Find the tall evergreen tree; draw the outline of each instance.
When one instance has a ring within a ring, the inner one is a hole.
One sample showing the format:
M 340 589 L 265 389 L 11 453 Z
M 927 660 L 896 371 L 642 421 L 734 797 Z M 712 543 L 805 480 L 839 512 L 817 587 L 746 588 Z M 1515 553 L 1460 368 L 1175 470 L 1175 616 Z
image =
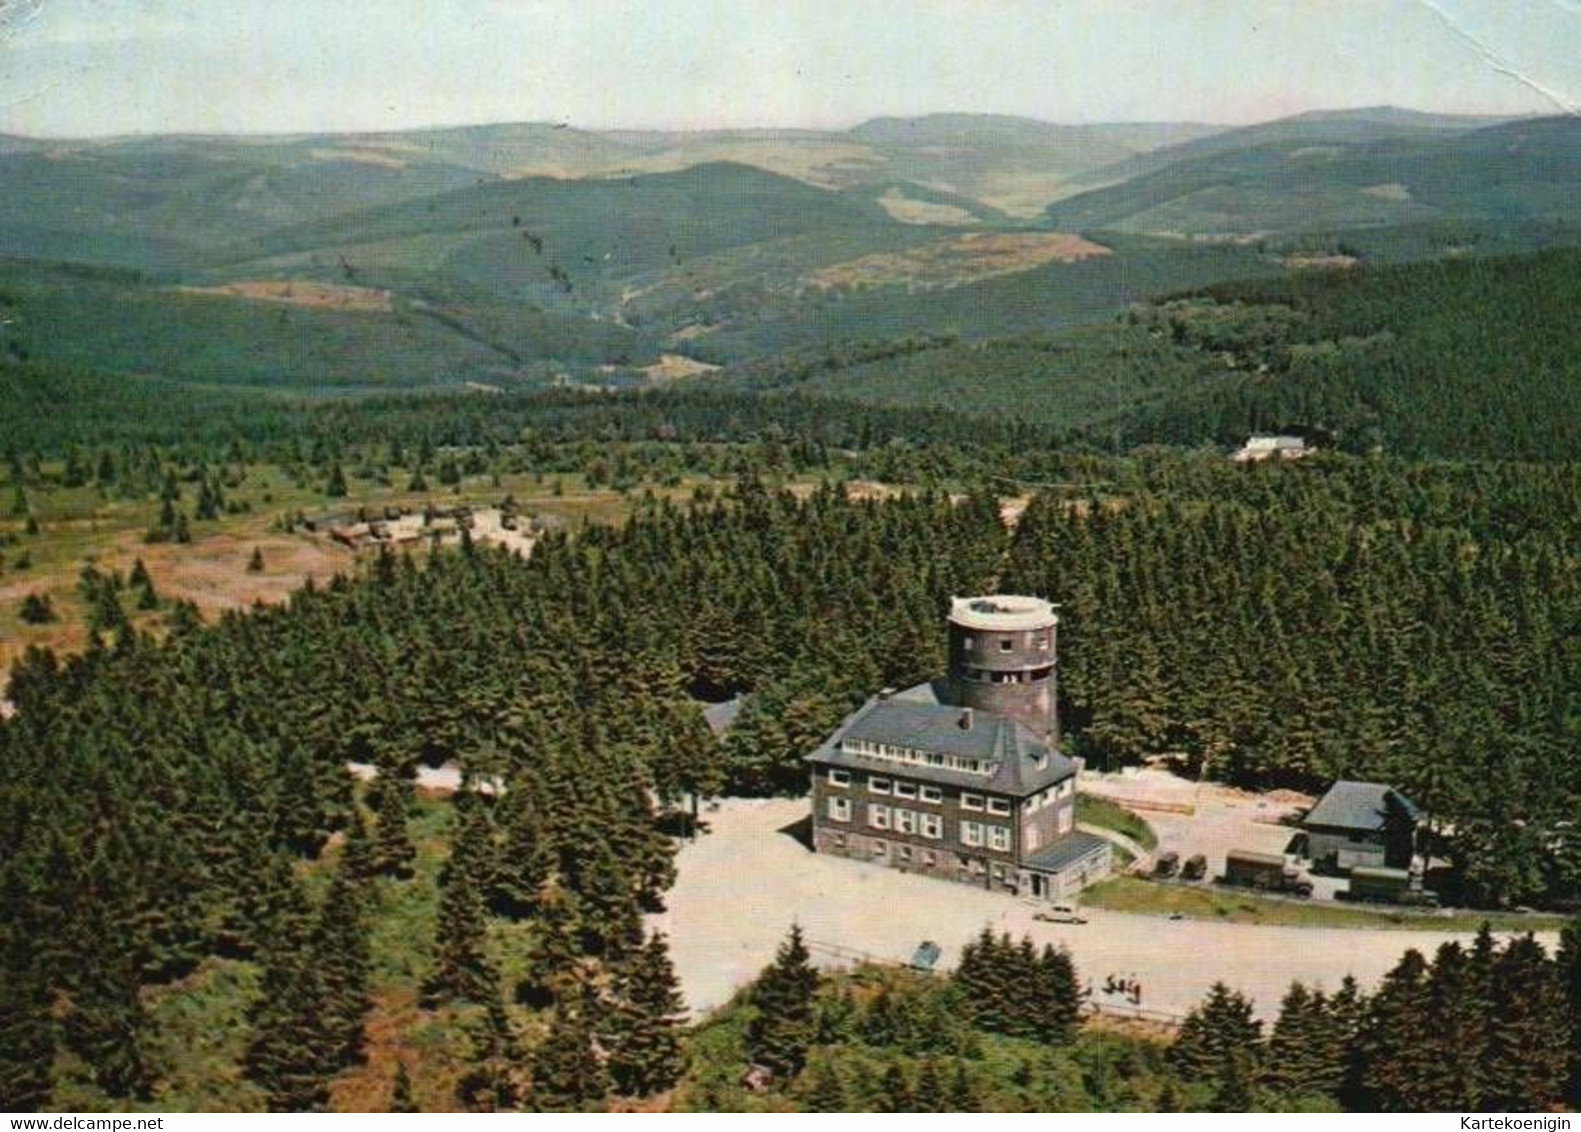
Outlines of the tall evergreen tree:
M 785 1077 L 793 1077 L 800 1072 L 813 1037 L 813 1010 L 818 981 L 799 925 L 793 925 L 785 941 L 780 945 L 774 961 L 761 973 L 752 990 L 751 999 L 755 1012 L 748 1026 L 746 1040 L 749 1059 Z
M 312 961 L 319 969 L 323 999 L 321 1017 L 325 1048 L 337 1065 L 350 1065 L 362 1056 L 365 1020 L 370 1008 L 369 983 L 371 961 L 367 901 L 367 880 L 354 872 L 354 863 L 348 856 L 339 865 L 324 898 L 313 943 Z
M 452 998 L 486 1003 L 497 994 L 498 975 L 487 953 L 488 931 L 487 915 L 478 886 L 464 862 L 452 857 L 440 871 L 440 902 L 434 966 L 423 988 L 430 1003 Z
M 983 1103 L 981 1092 L 968 1070 L 966 1060 L 957 1059 L 949 1090 L 947 1111 L 958 1113 L 972 1113 L 982 1111 Z
M 1489 1027 L 1484 1103 L 1503 1111 L 1533 1111 L 1550 1107 L 1560 1100 L 1567 1082 L 1573 1024 L 1558 968 L 1531 934 L 1510 939 L 1500 954 L 1495 968 L 1494 991 Z
M 534 1054 L 531 1098 L 538 1111 L 582 1111 L 604 1100 L 612 1088 L 602 1059 L 595 1051 L 588 996 L 584 995 L 580 1003 L 568 1004 L 563 1000 L 558 1004 L 551 1018 L 547 1035 Z
M 496 993 L 489 998 L 483 1015 L 469 1024 L 467 1030 L 470 1046 L 469 1063 L 456 1085 L 457 1100 L 470 1111 L 490 1112 L 510 1110 L 519 1106 L 522 1095 L 520 1081 L 523 1059 L 514 1029 L 500 996 Z
M 1424 1047 L 1422 1037 L 1427 1032 L 1430 1010 L 1427 964 L 1419 952 L 1411 948 L 1385 977 L 1377 992 L 1371 997 L 1366 1020 L 1357 1041 L 1360 1069 L 1361 1103 L 1380 1111 L 1424 1111 L 1424 1084 L 1430 1076 L 1432 1052 Z
M 56 1051 L 55 1023 L 51 1015 L 52 994 L 42 963 L 14 925 L 0 926 L 0 1107 L 11 1112 L 39 1111 L 48 1104 L 52 1089 L 52 1072 Z
M 922 1063 L 917 1076 L 913 1099 L 916 1111 L 935 1113 L 945 1111 L 946 1103 L 943 1084 L 940 1078 L 937 1064 L 933 1058 L 927 1058 Z
M 837 1113 L 849 1111 L 845 1088 L 838 1071 L 832 1061 L 824 1058 L 815 1064 L 809 1074 L 811 1084 L 807 1094 L 806 1106 L 808 1111 L 816 1113 Z
M 684 1006 L 664 935 L 655 932 L 642 947 L 632 950 L 615 974 L 612 1006 L 609 1012 L 608 1068 L 617 1091 L 627 1096 L 648 1096 L 674 1087 L 684 1069 L 680 1032 Z
M 407 829 L 412 802 L 411 784 L 391 767 L 382 767 L 369 790 L 370 803 L 377 820 L 373 857 L 381 873 L 401 879 L 410 878 L 415 852 Z
M 1184 1074 L 1193 1079 L 1222 1079 L 1229 1071 L 1232 1060 L 1238 1060 L 1238 1070 L 1244 1074 L 1255 1072 L 1261 1036 L 1261 1023 L 1254 1019 L 1252 1005 L 1244 996 L 1219 981 L 1213 985 L 1204 1002 L 1188 1013 L 1169 1052 L 1170 1062 Z
M 879 1111 L 890 1113 L 911 1113 L 917 1111 L 910 1080 L 902 1064 L 895 1060 L 888 1065 L 882 1077 L 879 1088 Z
M 412 1083 L 404 1061 L 398 1061 L 395 1075 L 392 1085 L 389 1109 L 390 1113 L 415 1113 L 420 1111 L 414 1097 Z
M 1570 1023 L 1570 1039 L 1568 1051 L 1568 1077 L 1565 1096 L 1567 1104 L 1573 1108 L 1581 1108 L 1581 917 L 1573 917 L 1563 927 L 1556 956 L 1556 964 L 1559 981 L 1566 1002 L 1565 1010 Z

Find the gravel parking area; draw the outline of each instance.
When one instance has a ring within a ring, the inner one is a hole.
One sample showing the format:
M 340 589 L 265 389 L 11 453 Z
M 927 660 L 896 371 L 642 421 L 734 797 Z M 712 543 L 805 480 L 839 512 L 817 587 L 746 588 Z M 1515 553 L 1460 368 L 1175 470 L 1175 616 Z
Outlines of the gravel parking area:
M 650 918 L 650 926 L 665 930 L 690 1009 L 701 1013 L 721 1004 L 767 964 L 792 923 L 800 923 L 821 966 L 838 966 L 863 956 L 885 961 L 906 961 L 921 940 L 932 939 L 942 947 L 941 969 L 953 966 L 961 947 L 984 926 L 1070 947 L 1084 981 L 1100 986 L 1111 973 L 1141 982 L 1143 1009 L 1182 1015 L 1219 979 L 1253 996 L 1260 1016 L 1272 1018 L 1291 979 L 1334 988 L 1347 972 L 1371 987 L 1410 946 L 1429 952 L 1445 939 L 1469 937 L 1445 931 L 1266 927 L 1088 910 L 1084 926 L 1034 922 L 1032 902 L 851 860 L 814 854 L 795 835 L 807 812 L 805 800 L 728 800 L 704 815 L 710 831 L 680 851 L 677 883 L 668 895 L 668 911 Z

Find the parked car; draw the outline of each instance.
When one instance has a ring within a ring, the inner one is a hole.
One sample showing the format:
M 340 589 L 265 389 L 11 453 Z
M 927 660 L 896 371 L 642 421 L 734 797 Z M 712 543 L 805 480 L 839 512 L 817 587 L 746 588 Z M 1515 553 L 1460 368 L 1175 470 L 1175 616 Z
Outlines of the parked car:
M 1066 904 L 1053 904 L 1034 913 L 1033 920 L 1053 923 L 1084 924 L 1088 921 L 1074 906 Z
M 1181 878 L 1188 881 L 1200 881 L 1207 875 L 1207 858 L 1202 854 L 1195 854 L 1187 859 L 1181 871 Z
M 1167 878 L 1175 875 L 1179 866 L 1179 854 L 1172 850 L 1159 853 L 1155 860 L 1154 867 L 1154 876 L 1160 878 Z

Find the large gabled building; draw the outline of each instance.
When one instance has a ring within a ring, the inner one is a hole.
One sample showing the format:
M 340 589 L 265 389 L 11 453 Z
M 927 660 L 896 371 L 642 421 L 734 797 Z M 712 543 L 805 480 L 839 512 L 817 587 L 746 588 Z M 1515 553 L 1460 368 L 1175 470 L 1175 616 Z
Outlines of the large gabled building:
M 1417 805 L 1408 797 L 1388 784 L 1343 780 L 1334 782 L 1300 822 L 1306 840 L 1304 854 L 1321 872 L 1346 873 L 1357 867 L 1409 869 L 1416 853 L 1416 829 L 1420 815 Z
M 1109 843 L 1075 829 L 1075 800 L 1079 763 L 1059 753 L 1056 707 L 1057 612 L 1049 602 L 1032 597 L 997 595 L 953 600 L 949 620 L 949 673 L 939 680 L 875 696 L 854 713 L 811 755 L 813 842 L 817 851 L 867 860 L 904 870 L 1034 897 L 1063 900 L 1110 871 Z

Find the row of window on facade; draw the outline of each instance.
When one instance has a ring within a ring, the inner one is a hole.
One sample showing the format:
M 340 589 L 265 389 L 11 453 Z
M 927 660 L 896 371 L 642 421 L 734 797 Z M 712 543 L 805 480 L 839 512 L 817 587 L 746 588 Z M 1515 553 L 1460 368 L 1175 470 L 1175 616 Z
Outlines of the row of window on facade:
M 982 775 L 992 775 L 997 768 L 996 763 L 935 752 L 931 752 L 855 739 L 848 738 L 841 740 L 841 750 L 846 753 L 890 762 L 935 767 Z
M 1072 776 L 1027 798 L 1024 804 L 1024 808 L 1027 813 L 1032 813 L 1054 803 L 1060 799 L 1068 797 L 1074 793 L 1075 780 Z
M 961 876 L 982 876 L 990 873 L 996 882 L 1009 880 L 1013 874 L 1008 873 L 1005 865 L 1001 863 L 988 863 L 980 859 L 957 854 L 957 866 Z M 938 856 L 933 850 L 917 849 L 907 845 L 902 844 L 894 846 L 896 860 L 905 865 L 916 861 L 929 868 L 935 867 L 938 863 Z M 874 857 L 885 858 L 889 856 L 891 846 L 885 841 L 876 839 L 871 841 L 870 851 Z M 846 848 L 845 835 L 833 834 L 835 844 L 842 849 Z
M 869 828 L 938 840 L 944 838 L 945 824 L 942 815 L 869 802 L 866 806 L 866 821 Z M 963 819 L 959 824 L 959 839 L 962 844 L 971 847 L 983 847 L 1002 852 L 1010 852 L 1012 845 L 1011 829 L 1007 826 Z M 848 797 L 830 796 L 827 800 L 827 814 L 832 821 L 851 822 L 853 813 L 853 803 Z
M 865 782 L 868 793 L 918 800 L 924 803 L 938 805 L 944 802 L 943 790 L 934 786 L 870 775 Z M 1007 817 L 1011 812 L 1011 805 L 1008 799 L 962 791 L 958 800 L 962 809 L 985 812 Z M 830 768 L 826 779 L 832 787 L 846 788 L 852 784 L 851 772 L 836 768 Z M 1059 788 L 1052 787 L 1037 797 L 1055 794 Z M 1074 784 L 1068 779 L 1066 788 Z
M 1051 643 L 1050 635 L 1046 633 L 1029 634 L 1029 645 L 1039 651 L 1047 651 Z M 1014 650 L 1014 638 L 1008 637 L 1001 637 L 998 641 L 1000 651 L 1009 652 Z M 969 652 L 973 651 L 975 647 L 975 638 L 969 635 L 962 638 L 963 650 Z

